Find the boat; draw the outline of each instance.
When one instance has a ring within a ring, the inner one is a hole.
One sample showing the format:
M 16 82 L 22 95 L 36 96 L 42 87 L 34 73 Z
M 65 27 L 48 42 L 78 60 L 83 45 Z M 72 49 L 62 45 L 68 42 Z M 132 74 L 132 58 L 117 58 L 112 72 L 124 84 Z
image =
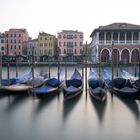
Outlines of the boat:
M 121 72 L 121 74 L 122 78 L 127 79 L 129 79 L 133 82 L 139 79 L 139 77 L 136 77 L 134 76 L 130 73 L 124 70 Z
M 108 84 L 108 88 L 110 92 L 115 94 L 121 97 L 132 99 L 140 99 L 140 92 L 139 88 L 135 88 L 129 79 L 125 79 L 121 77 L 114 78 L 113 80 L 110 80 L 109 76 L 108 79 L 111 81 L 106 84 Z
M 60 74 L 60 80 L 59 80 L 56 78 L 51 78 L 45 81 L 44 85 L 40 87 L 34 89 L 33 92 L 36 96 L 38 98 L 43 98 L 47 96 L 53 95 L 59 93 L 62 89 L 64 82 L 64 71 L 61 71 Z
M 65 87 L 63 88 L 64 100 L 70 99 L 81 94 L 83 90 L 83 82 L 82 77 L 80 73 L 77 69 L 75 69 L 73 75 L 72 73 L 72 77 L 68 80 L 65 81 Z
M 128 72 L 124 70 L 121 72 L 121 76 L 125 79 L 129 79 L 134 87 L 137 88 L 139 88 L 140 84 L 139 85 L 140 81 L 139 83 L 139 77 L 136 77 L 131 74 Z
M 29 71 L 27 72 L 23 75 L 19 77 L 15 77 L 8 79 L 10 80 L 6 79 L 2 79 L 2 83 L 1 84 L 2 86 L 6 86 L 18 84 L 23 84 L 27 83 L 30 78 L 31 80 L 32 74 L 32 73 L 33 72 Z
M 107 98 L 107 90 L 105 88 L 105 81 L 97 75 L 94 71 L 90 71 L 88 78 L 88 82 L 89 90 L 90 95 L 95 99 L 99 101 L 105 101 Z
M 34 78 L 34 82 L 33 83 L 32 72 L 29 72 L 23 75 L 23 76 L 19 78 L 15 78 L 15 83 L 8 85 L 8 84 L 5 86 L 1 86 L 0 91 L 1 93 L 6 94 L 16 94 L 21 95 L 30 93 L 30 92 L 33 88 L 41 86 L 45 81 L 45 79 L 43 77 L 39 76 L 38 76 Z

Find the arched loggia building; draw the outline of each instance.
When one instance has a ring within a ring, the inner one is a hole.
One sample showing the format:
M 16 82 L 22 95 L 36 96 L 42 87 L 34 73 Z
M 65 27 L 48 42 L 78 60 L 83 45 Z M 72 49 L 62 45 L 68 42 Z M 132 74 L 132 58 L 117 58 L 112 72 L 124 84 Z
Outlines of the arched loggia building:
M 127 48 L 124 49 L 122 49 L 121 54 L 121 61 L 123 64 L 127 64 L 130 63 L 131 58 L 130 60 L 131 57 L 130 52 Z
M 136 25 L 127 23 L 113 23 L 105 26 L 99 26 L 99 28 L 94 29 L 90 36 L 92 39 L 91 45 L 91 49 L 94 48 L 96 48 L 96 53 L 94 52 L 96 60 L 97 60 L 98 63 L 98 58 L 100 57 L 102 62 L 106 62 L 111 61 L 112 57 L 110 51 L 111 53 L 112 48 L 112 46 L 114 51 L 113 56 L 114 62 L 124 63 L 127 64 L 132 63 L 136 61 L 138 61 L 138 55 L 140 43 L 140 25 Z M 118 54 L 119 51 L 119 56 Z M 112 45 L 113 43 L 113 47 Z M 99 51 L 100 50 L 102 51 Z M 102 53 L 99 53 L 100 52 Z
M 104 62 L 109 62 L 110 58 L 110 50 L 106 48 L 105 48 L 101 50 L 100 57 L 101 60 L 99 61 Z
M 134 63 L 139 61 L 139 50 L 136 48 L 135 48 L 131 50 L 131 62 Z

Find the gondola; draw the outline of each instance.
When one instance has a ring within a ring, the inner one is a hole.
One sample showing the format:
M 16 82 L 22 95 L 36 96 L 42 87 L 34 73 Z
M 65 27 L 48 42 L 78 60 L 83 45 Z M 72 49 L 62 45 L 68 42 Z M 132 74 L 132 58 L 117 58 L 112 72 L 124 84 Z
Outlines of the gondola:
M 108 83 L 108 88 L 110 92 L 115 94 L 121 97 L 132 99 L 140 99 L 140 92 L 139 88 L 135 88 L 132 83 L 131 83 L 129 79 L 125 79 L 121 77 L 117 77 L 119 78 L 114 78 L 113 81 L 111 79 Z M 110 79 L 109 77 L 108 79 Z
M 83 90 L 83 82 L 82 77 L 78 70 L 76 69 L 75 69 L 73 74 L 70 80 L 66 80 L 65 83 L 66 84 L 64 88 L 63 87 L 64 100 L 70 99 L 81 94 Z
M 37 98 L 42 98 L 52 95 L 59 93 L 62 89 L 64 82 L 64 71 L 61 71 L 60 74 L 60 80 L 59 80 L 56 78 L 51 78 L 45 81 L 44 85 L 38 88 L 35 88 L 33 91 Z
M 32 72 L 30 71 L 28 72 L 23 75 L 19 77 L 15 77 L 8 79 L 10 80 L 6 79 L 2 79 L 1 81 L 2 83 L 1 84 L 2 86 L 6 86 L 18 84 L 24 84 L 28 82 L 28 81 L 32 76 Z
M 16 79 L 15 83 L 5 86 L 1 86 L 0 91 L 1 93 L 6 94 L 15 94 L 22 95 L 20 94 L 24 95 L 22 94 L 28 94 L 33 87 L 33 85 L 34 83 L 34 87 L 38 87 L 42 85 L 43 84 L 45 79 L 43 77 L 39 76 L 38 76 L 34 78 L 34 82 L 33 84 L 32 76 L 32 72 L 29 72 L 27 73 L 21 77 L 20 78 L 16 78 Z
M 95 99 L 99 101 L 105 101 L 107 98 L 107 90 L 105 88 L 105 81 L 97 75 L 94 71 L 90 71 L 88 78 L 88 82 L 89 90 L 90 95 Z
M 124 70 L 121 72 L 121 76 L 125 79 L 129 79 L 131 82 L 133 86 L 133 87 L 138 88 L 139 88 L 140 84 L 139 86 L 140 81 L 139 83 L 139 77 L 136 77 L 131 74 L 128 72 Z

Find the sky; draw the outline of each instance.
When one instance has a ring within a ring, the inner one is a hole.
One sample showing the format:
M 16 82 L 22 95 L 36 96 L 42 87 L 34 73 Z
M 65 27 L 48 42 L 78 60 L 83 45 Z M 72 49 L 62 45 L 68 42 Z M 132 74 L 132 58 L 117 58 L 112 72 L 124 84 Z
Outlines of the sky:
M 64 30 L 76 30 L 84 32 L 84 41 L 90 43 L 91 41 L 90 35 L 94 29 L 100 26 L 104 26 L 116 22 L 123 22 L 140 25 L 140 0 L 0 0 L 0 32 L 3 32 L 12 28 L 26 28 L 29 34 L 33 39 L 37 37 L 39 32 L 43 31 L 50 34 L 57 35 L 57 32 Z

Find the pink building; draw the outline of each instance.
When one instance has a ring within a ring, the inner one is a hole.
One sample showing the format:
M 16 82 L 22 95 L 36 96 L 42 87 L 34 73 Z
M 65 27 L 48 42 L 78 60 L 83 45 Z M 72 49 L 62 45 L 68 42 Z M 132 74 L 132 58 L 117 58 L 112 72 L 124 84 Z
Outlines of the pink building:
M 60 51 L 58 52 L 60 52 L 60 56 L 64 56 L 69 55 L 69 56 L 73 55 L 74 56 L 78 56 L 82 55 L 83 51 L 83 32 L 79 32 L 76 30 L 77 31 L 67 30 L 62 30 L 62 32 L 58 32 L 58 45 L 57 45 Z
M 23 42 L 27 41 L 29 40 L 29 36 L 27 30 L 25 29 L 9 29 L 9 31 L 5 31 L 5 35 L 6 45 L 5 43 L 6 49 L 6 54 L 7 52 L 7 48 L 8 50 L 9 55 L 13 55 L 12 56 L 17 54 L 18 55 L 23 55 Z

